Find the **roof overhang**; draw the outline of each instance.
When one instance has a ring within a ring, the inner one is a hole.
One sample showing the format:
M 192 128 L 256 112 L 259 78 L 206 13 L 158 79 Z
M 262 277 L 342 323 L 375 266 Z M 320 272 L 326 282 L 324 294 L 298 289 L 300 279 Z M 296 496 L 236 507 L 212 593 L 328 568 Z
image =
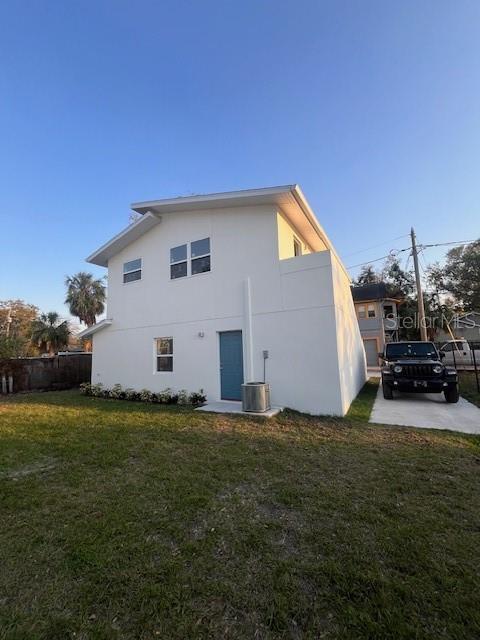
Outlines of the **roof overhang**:
M 99 322 L 89 327 L 78 333 L 76 337 L 81 338 L 85 338 L 91 336 L 107 327 L 111 325 L 113 321 L 112 319 L 104 319 Z
M 161 222 L 161 218 L 153 212 L 146 212 L 141 218 L 130 225 L 85 259 L 88 262 L 100 266 L 107 267 L 109 259 L 131 243 L 139 238 L 155 226 Z

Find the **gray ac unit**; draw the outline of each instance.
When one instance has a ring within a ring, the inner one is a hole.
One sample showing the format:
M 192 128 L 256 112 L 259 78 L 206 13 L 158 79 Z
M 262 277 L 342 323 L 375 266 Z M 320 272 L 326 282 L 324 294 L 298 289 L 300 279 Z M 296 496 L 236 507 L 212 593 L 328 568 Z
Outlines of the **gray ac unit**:
M 270 388 L 269 384 L 261 382 L 251 382 L 242 384 L 242 405 L 243 411 L 250 412 L 264 412 L 270 409 Z

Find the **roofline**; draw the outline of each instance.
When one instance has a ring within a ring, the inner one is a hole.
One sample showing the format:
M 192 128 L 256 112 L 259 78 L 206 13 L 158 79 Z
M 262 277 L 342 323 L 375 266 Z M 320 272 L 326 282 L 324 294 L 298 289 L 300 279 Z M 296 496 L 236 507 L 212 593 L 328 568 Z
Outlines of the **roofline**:
M 275 204 L 280 212 L 286 206 L 287 202 L 279 197 L 283 195 L 291 198 L 290 203 L 298 208 L 320 241 L 333 255 L 349 280 L 351 278 L 346 268 L 308 203 L 301 189 L 297 183 L 278 186 L 196 195 L 133 203 L 130 207 L 142 216 L 139 220 L 126 228 L 86 258 L 87 262 L 103 266 L 108 266 L 108 259 L 130 243 L 128 236 L 133 233 L 133 241 L 160 221 L 163 213 L 173 213 L 198 209 L 207 209 L 211 206 L 217 208 L 233 206 L 245 206 L 249 200 L 258 201 L 253 204 Z M 148 216 L 151 221 L 142 232 L 142 223 Z M 155 222 L 151 222 L 153 218 L 157 218 Z
M 121 231 L 86 258 L 86 262 L 96 264 L 99 266 L 108 266 L 108 259 L 131 242 L 127 240 L 127 236 L 133 232 L 139 232 L 139 235 L 144 235 L 141 231 L 142 227 L 148 227 L 147 231 L 161 221 L 161 217 L 152 212 L 147 213 Z
M 182 196 L 151 201 L 136 202 L 131 204 L 131 209 L 143 215 L 147 211 L 160 206 L 167 208 L 185 204 L 190 205 L 195 209 L 195 205 L 211 202 L 221 202 L 225 200 L 229 200 L 249 198 L 260 196 L 278 195 L 279 194 L 293 191 L 299 185 L 293 184 L 268 187 L 214 193 L 210 194 L 201 194 L 189 196 Z
M 84 338 L 94 334 L 112 324 L 113 320 L 106 318 L 95 324 L 79 332 L 76 337 L 80 338 Z

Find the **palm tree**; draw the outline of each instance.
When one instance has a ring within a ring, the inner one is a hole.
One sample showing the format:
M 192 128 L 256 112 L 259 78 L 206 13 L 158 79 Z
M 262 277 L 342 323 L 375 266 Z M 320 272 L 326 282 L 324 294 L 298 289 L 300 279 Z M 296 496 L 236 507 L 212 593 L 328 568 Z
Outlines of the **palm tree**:
M 55 312 L 42 313 L 40 317 L 32 322 L 32 331 L 31 338 L 32 342 L 42 349 L 48 351 L 50 355 L 54 355 L 61 348 L 67 346 L 70 333 L 70 330 L 67 321 L 61 321 L 59 314 Z
M 67 287 L 67 293 L 65 302 L 69 307 L 70 313 L 79 318 L 79 320 L 88 326 L 96 325 L 96 317 L 104 312 L 106 292 L 102 279 L 94 279 L 92 274 L 84 272 L 80 272 L 71 277 L 67 277 L 65 283 Z

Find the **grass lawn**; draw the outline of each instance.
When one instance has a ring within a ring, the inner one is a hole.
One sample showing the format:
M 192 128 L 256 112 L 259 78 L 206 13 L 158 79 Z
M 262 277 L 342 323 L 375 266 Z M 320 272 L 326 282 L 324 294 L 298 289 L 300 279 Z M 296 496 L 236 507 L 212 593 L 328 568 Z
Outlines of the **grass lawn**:
M 475 373 L 473 372 L 459 372 L 459 383 L 460 391 L 461 395 L 471 402 L 475 404 L 480 407 L 480 394 L 477 388 Z
M 369 410 L 363 394 L 353 419 L 312 418 L 288 412 L 270 420 L 195 412 L 188 409 L 85 398 L 74 391 L 19 396 L 0 404 L 0 639 L 59 639 L 293 639 L 480 638 L 480 438 L 461 434 L 368 426 L 360 418 Z

